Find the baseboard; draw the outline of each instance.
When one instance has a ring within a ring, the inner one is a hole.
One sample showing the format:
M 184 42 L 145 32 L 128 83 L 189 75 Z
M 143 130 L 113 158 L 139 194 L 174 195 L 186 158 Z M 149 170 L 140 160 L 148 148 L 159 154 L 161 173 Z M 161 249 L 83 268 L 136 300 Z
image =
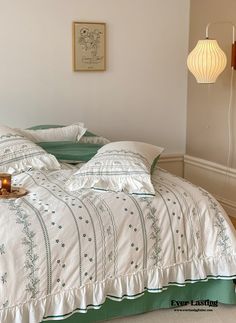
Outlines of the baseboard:
M 214 195 L 216 199 L 220 202 L 226 211 L 230 216 L 236 217 L 236 169 L 229 169 L 225 166 L 212 162 L 202 159 L 187 155 L 177 154 L 165 154 L 161 156 L 158 164 L 162 168 L 178 176 L 184 177 L 193 183 L 202 187 Z
M 164 169 L 178 176 L 183 177 L 184 173 L 184 169 L 183 165 L 184 159 L 184 155 L 182 154 L 163 154 L 160 159 L 158 163 L 159 166 Z
M 185 154 L 184 159 L 184 177 L 193 183 L 202 187 L 212 193 L 225 209 L 230 216 L 236 216 L 236 169 L 231 168 L 229 169 L 225 166 L 205 160 L 191 156 Z
M 220 174 L 225 176 L 226 174 L 229 175 L 230 178 L 236 178 L 236 169 L 232 168 L 230 168 L 228 169 L 227 167 L 220 164 L 209 161 L 199 158 L 188 155 L 185 155 L 184 158 L 184 163 L 190 165 L 195 166 L 202 169 L 212 171 L 215 173 Z
M 236 218 L 236 202 L 228 200 L 224 198 L 220 197 L 216 195 L 215 194 L 215 198 L 219 201 L 226 211 L 230 216 Z

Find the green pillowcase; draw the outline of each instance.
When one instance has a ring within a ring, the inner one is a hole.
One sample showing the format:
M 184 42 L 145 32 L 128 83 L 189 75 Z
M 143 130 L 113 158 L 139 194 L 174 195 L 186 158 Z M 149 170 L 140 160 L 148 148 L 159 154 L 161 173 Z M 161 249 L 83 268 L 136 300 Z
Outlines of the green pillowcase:
M 94 144 L 83 144 L 71 142 L 43 142 L 37 144 L 49 153 L 55 156 L 58 160 L 62 162 L 73 163 L 85 162 L 89 161 L 92 157 L 96 155 L 97 151 L 102 147 L 102 145 Z
M 49 153 L 55 156 L 58 160 L 62 162 L 73 163 L 86 162 L 90 160 L 97 152 L 102 146 L 110 141 L 93 133 L 88 131 L 86 132 L 79 142 L 69 142 L 65 141 L 61 142 L 42 142 L 37 144 Z M 37 130 L 53 128 L 58 128 L 65 127 L 62 125 L 39 125 L 28 128 L 30 130 Z
M 65 126 L 63 125 L 35 125 L 37 126 L 33 126 L 29 128 L 26 129 L 30 130 L 40 130 L 54 128 L 61 128 Z M 91 132 L 87 131 L 86 132 L 84 135 L 86 137 L 99 137 L 99 136 Z

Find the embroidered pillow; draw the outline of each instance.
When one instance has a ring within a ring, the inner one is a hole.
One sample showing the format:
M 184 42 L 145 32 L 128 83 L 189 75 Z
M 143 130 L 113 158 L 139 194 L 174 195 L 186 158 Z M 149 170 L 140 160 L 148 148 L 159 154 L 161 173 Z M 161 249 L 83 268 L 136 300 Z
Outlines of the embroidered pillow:
M 66 184 L 69 190 L 73 191 L 90 188 L 97 190 L 115 191 L 116 192 L 124 191 L 130 194 L 155 196 L 155 191 L 151 182 L 151 173 L 152 165 L 156 162 L 163 150 L 163 148 L 145 143 L 128 141 L 110 143 L 102 147 L 92 159 L 84 165 L 68 180 Z
M 105 145 L 111 142 L 108 139 L 93 133 L 88 131 L 86 131 L 86 132 L 82 137 L 80 140 L 80 143 L 88 144 L 92 144 Z
M 85 133 L 87 129 L 85 128 L 84 127 L 82 123 L 77 123 L 79 124 L 75 124 L 63 127 L 44 129 L 31 130 L 15 129 L 16 131 L 26 137 L 30 140 L 36 143 L 41 142 L 55 142 L 60 141 L 60 142 L 64 141 L 73 142 L 79 141 L 80 139 Z
M 49 154 L 41 148 L 13 129 L 5 126 L 0 126 L 0 172 L 7 172 L 11 173 L 27 171 L 33 169 L 37 169 L 51 170 L 60 169 L 60 165 L 55 157 Z

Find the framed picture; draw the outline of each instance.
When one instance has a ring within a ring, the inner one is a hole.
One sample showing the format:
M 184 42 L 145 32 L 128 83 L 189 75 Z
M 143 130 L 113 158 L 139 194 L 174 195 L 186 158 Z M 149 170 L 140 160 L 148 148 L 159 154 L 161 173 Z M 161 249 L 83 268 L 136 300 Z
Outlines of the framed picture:
M 106 23 L 78 22 L 73 22 L 73 63 L 74 71 L 106 71 Z

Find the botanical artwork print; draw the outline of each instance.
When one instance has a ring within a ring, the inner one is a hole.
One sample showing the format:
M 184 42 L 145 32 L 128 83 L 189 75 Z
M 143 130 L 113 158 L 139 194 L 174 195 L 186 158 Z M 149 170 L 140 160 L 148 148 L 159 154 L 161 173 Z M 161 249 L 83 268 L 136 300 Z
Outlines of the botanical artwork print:
M 0 323 L 36 323 L 54 319 L 63 319 L 75 312 L 86 313 L 89 308 L 99 309 L 107 298 L 115 300 L 140 297 L 145 291 L 154 292 L 161 292 L 172 285 L 184 286 L 188 283 L 211 279 L 236 279 L 236 235 L 224 211 L 215 199 L 203 190 L 159 168 L 152 174 L 152 182 L 155 189 L 155 196 L 147 197 L 130 195 L 123 192 L 106 192 L 87 189 L 70 193 L 65 186 L 68 178 L 82 166 L 61 164 L 62 169 L 54 171 L 27 171 L 13 176 L 13 185 L 25 187 L 30 194 L 15 200 L 0 200 Z
M 99 56 L 98 48 L 99 48 L 100 43 L 101 33 L 98 29 L 90 30 L 89 29 L 89 28 L 84 27 L 80 29 L 80 32 L 79 43 L 82 49 L 82 61 L 84 64 L 88 64 L 88 65 L 101 63 L 101 61 L 103 58 L 103 56 Z
M 89 71 L 94 70 L 94 71 L 99 70 L 105 70 L 105 24 L 101 23 L 74 23 L 74 69 L 77 70 Z

